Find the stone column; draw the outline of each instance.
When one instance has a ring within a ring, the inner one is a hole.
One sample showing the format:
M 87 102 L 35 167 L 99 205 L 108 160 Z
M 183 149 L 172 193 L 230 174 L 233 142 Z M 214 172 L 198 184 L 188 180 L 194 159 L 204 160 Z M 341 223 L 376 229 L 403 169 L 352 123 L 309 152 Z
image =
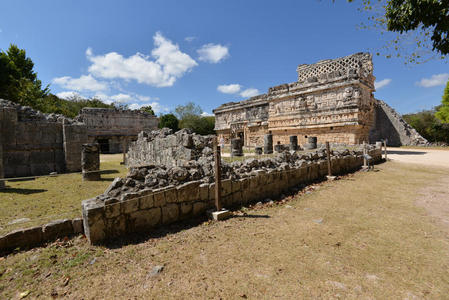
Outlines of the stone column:
M 291 136 L 289 137 L 290 143 L 290 150 L 296 151 L 297 149 L 298 151 L 298 140 L 297 136 Z
M 233 138 L 235 139 L 231 139 L 231 156 L 243 156 L 243 150 L 242 148 L 243 144 L 241 139 L 239 138 Z
M 101 179 L 101 175 L 99 171 L 100 167 L 100 148 L 99 144 L 95 143 L 89 144 L 82 144 L 82 151 L 81 164 L 82 168 L 83 180 L 88 181 L 95 181 Z
M 264 136 L 264 154 L 272 154 L 273 152 L 273 138 L 272 134 L 267 134 L 265 135 Z

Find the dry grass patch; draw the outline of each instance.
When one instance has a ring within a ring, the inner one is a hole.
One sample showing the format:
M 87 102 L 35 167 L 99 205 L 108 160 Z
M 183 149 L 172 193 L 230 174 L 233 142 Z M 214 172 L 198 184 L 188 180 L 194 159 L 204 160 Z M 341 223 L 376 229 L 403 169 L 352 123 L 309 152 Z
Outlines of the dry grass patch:
M 6 182 L 6 190 L 0 190 L 0 235 L 7 233 L 15 229 L 44 224 L 52 220 L 59 219 L 81 217 L 81 201 L 103 193 L 115 177 L 124 176 L 127 171 L 125 167 L 119 164 L 123 156 L 117 155 L 102 155 L 101 170 L 112 170 L 102 174 L 102 181 L 83 182 L 82 175 L 78 173 L 70 174 L 65 174 L 55 177 L 40 177 L 33 180 L 12 182 L 10 181 Z
M 359 173 L 334 182 L 318 185 L 312 193 L 299 195 L 286 204 L 247 210 L 247 215 L 238 211 L 235 217 L 224 222 L 214 223 L 206 222 L 188 229 L 176 224 L 167 231 L 158 231 L 141 242 L 116 248 L 92 247 L 82 238 L 8 256 L 1 261 L 0 274 L 0 299 L 16 296 L 21 292 L 29 291 L 32 297 L 62 296 L 79 299 L 108 298 L 238 299 L 242 298 L 257 299 L 345 298 L 354 299 L 366 298 L 391 299 L 413 297 L 439 299 L 445 298 L 449 293 L 449 255 L 448 236 L 427 214 L 424 209 L 414 206 L 419 189 L 431 186 L 435 179 L 449 175 L 447 170 L 427 168 L 391 162 L 377 167 L 379 172 Z M 160 274 L 151 276 L 152 268 L 161 265 L 165 267 Z

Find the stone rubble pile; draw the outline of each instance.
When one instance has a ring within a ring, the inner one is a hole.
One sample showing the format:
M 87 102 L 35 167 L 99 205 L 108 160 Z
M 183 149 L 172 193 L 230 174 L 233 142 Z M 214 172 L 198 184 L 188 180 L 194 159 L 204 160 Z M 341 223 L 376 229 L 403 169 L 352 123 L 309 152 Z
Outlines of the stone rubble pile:
M 124 178 L 116 178 L 100 198 L 106 199 L 110 197 L 120 199 L 123 194 L 130 193 L 134 193 L 146 189 L 156 189 L 171 186 L 177 186 L 192 181 L 200 181 L 204 183 L 210 183 L 214 182 L 214 166 L 213 151 L 210 147 L 205 146 L 204 139 L 202 143 L 195 142 L 194 144 L 197 150 L 202 149 L 196 160 L 183 161 L 174 165 L 157 165 L 153 163 L 130 168 L 129 174 Z M 231 163 L 221 162 L 221 174 L 223 180 L 228 179 L 236 180 L 256 175 L 258 171 L 265 170 L 265 171 L 276 170 L 280 171 L 300 167 L 304 164 L 326 160 L 326 151 L 322 147 L 314 152 L 302 154 L 292 151 L 285 151 L 273 157 L 269 157 L 258 159 L 254 158 L 250 158 L 243 161 L 235 161 Z M 139 139 L 145 138 L 154 141 L 161 140 L 173 137 L 181 137 L 186 140 L 190 139 L 199 141 L 198 136 L 186 130 L 179 131 L 172 135 L 170 130 L 164 129 L 163 130 L 140 134 Z M 350 155 L 361 155 L 363 152 L 361 146 L 352 150 L 340 148 L 331 152 L 332 157 L 338 158 Z M 367 145 L 367 149 L 374 149 L 373 145 Z

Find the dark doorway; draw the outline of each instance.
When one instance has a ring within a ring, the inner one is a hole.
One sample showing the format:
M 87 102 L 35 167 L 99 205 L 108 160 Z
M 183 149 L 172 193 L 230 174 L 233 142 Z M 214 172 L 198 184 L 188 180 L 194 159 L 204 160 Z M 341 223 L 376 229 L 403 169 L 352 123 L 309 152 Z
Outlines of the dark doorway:
M 108 153 L 110 152 L 109 143 L 109 139 L 98 139 L 97 142 L 99 143 L 100 147 L 100 152 L 103 154 Z
M 237 136 L 242 140 L 242 145 L 245 145 L 244 140 L 244 132 L 238 132 Z

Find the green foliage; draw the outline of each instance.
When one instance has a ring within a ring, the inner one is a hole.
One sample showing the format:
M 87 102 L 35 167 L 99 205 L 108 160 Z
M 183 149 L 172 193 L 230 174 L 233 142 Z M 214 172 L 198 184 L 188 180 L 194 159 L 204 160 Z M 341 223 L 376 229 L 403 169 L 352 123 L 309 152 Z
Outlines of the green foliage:
M 26 56 L 25 50 L 19 48 L 15 45 L 11 44 L 8 50 L 0 52 L 0 98 L 6 99 L 24 105 L 30 105 L 35 99 L 47 96 L 49 92 L 48 86 L 42 90 L 42 82 L 37 79 L 37 75 L 33 70 L 34 64 L 30 58 Z
M 186 118 L 193 116 L 199 116 L 203 112 L 200 106 L 192 102 L 189 102 L 185 105 L 178 105 L 175 109 L 175 113 L 181 122 Z
M 435 115 L 442 123 L 449 124 L 449 81 L 448 81 L 445 88 L 442 98 L 442 103 L 439 107 L 438 110 Z
M 201 116 L 202 112 L 203 112 L 200 106 L 197 105 L 192 102 L 189 102 L 185 105 L 180 105 L 175 108 L 175 113 L 179 119 L 179 128 L 190 128 L 196 133 L 203 135 L 211 134 L 215 134 L 214 128 L 215 124 L 215 117 L 205 117 Z
M 380 56 L 380 52 L 388 58 L 393 56 L 405 58 L 406 63 L 421 63 L 433 59 L 445 59 L 449 53 L 449 1 L 445 0 L 362 0 L 360 6 L 359 11 L 369 14 L 367 23 L 362 24 L 362 28 L 368 28 L 377 30 L 383 35 L 388 32 L 391 33 L 396 33 L 396 37 L 389 39 L 386 43 L 376 54 Z M 356 2 L 353 0 L 346 0 L 349 2 Z
M 31 106 L 35 109 L 45 113 L 55 113 L 62 114 L 68 117 L 73 118 L 77 116 L 82 108 L 86 107 L 107 108 L 116 108 L 115 104 L 104 104 L 101 100 L 94 98 L 90 99 L 86 99 L 79 97 L 73 97 L 69 100 L 62 99 L 52 94 L 51 94 L 43 98 L 39 98 L 34 101 Z
M 142 106 L 140 109 L 140 110 L 148 113 L 152 115 L 156 115 L 155 114 L 151 106 L 152 105 L 147 105 L 149 106 Z
M 440 120 L 436 118 L 435 114 L 435 110 L 425 110 L 420 112 L 412 114 L 403 115 L 404 120 L 417 130 L 420 134 L 430 142 L 440 142 L 449 143 L 449 124 L 443 124 Z
M 159 119 L 159 128 L 164 128 L 164 127 L 172 129 L 175 132 L 179 130 L 179 121 L 175 115 L 170 113 L 171 114 L 166 114 L 161 116 Z

